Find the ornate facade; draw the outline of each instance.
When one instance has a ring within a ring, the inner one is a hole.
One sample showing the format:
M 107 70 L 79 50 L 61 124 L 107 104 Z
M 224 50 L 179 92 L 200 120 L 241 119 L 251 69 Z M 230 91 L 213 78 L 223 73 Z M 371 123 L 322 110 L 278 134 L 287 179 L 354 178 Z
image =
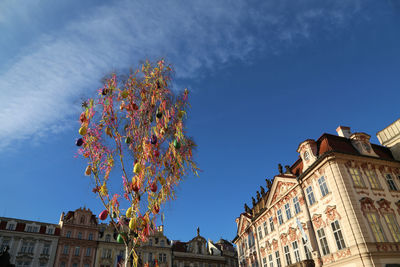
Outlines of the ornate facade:
M 101 224 L 98 226 L 99 232 L 97 250 L 96 255 L 95 266 L 104 267 L 113 267 L 124 258 L 125 254 L 125 245 L 117 242 L 117 238 L 118 234 L 115 229 L 113 225 L 109 224 Z
M 94 267 L 97 244 L 98 230 L 98 224 L 96 216 L 88 209 L 84 208 L 80 208 L 74 211 L 70 211 L 66 214 L 62 213 L 60 219 L 59 226 L 61 230 L 60 240 L 59 238 L 57 253 L 55 263 L 55 267 Z
M 349 127 L 339 127 L 337 131 L 339 136 L 324 134 L 317 140 L 308 139 L 300 144 L 297 150 L 299 158 L 294 164 L 285 167 L 286 171 L 279 165 L 279 173 L 272 180 L 267 180 L 267 190 L 261 187 L 250 209 L 245 203 L 245 211 L 236 219 L 238 230 L 234 242 L 238 248 L 239 262 L 241 266 L 303 266 L 396 266 L 400 260 L 400 162 L 387 147 L 371 144 L 369 135 L 364 133 L 351 133 Z
M 9 248 L 8 252 L 10 255 L 10 263 L 16 266 L 44 266 L 48 267 L 53 266 L 55 258 L 60 231 L 58 225 L 46 223 L 23 220 L 19 219 L 0 217 L 0 251 L 2 251 L 6 248 Z

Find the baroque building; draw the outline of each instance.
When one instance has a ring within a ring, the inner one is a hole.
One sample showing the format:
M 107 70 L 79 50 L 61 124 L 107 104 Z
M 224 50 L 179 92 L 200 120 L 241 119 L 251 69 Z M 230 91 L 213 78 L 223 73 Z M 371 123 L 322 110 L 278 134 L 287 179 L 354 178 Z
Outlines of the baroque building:
M 66 214 L 63 212 L 60 217 L 59 226 L 61 230 L 56 257 L 55 264 L 56 267 L 94 267 L 97 244 L 98 230 L 98 224 L 96 216 L 88 209 L 84 208 L 80 208 L 74 211 L 70 211 Z
M 237 258 L 235 249 L 231 243 L 225 240 L 221 240 L 215 244 L 211 240 L 207 241 L 204 237 L 200 236 L 200 231 L 198 227 L 197 231 L 197 235 L 191 240 L 187 242 L 174 241 L 172 247 L 173 267 L 237 267 Z
M 154 266 L 158 265 L 160 267 L 172 267 L 172 253 L 171 246 L 172 248 L 171 242 L 164 234 L 164 226 L 158 226 L 154 233 L 150 235 L 147 241 L 140 244 L 137 249 L 137 253 L 139 257 L 139 266 L 144 266 L 146 263 L 150 266 Z
M 96 254 L 95 266 L 104 267 L 113 267 L 123 259 L 125 255 L 125 245 L 117 242 L 117 238 L 118 234 L 112 224 L 99 224 L 98 227 L 99 231 Z
M 297 149 L 300 157 L 290 166 L 285 166 L 285 172 L 280 164 L 278 173 L 272 180 L 266 179 L 267 191 L 261 186 L 256 198 L 252 197 L 252 208 L 245 204 L 244 212 L 236 219 L 237 227 L 237 235 L 233 241 L 237 245 L 239 263 L 241 267 L 316 266 L 399 266 L 400 258 L 400 162 L 393 149 L 370 143 L 370 135 L 363 133 L 351 133 L 350 128 L 341 126 L 337 130 L 338 135 L 324 134 L 316 140 L 308 139 L 301 143 Z
M 49 267 L 54 265 L 55 258 L 60 231 L 58 225 L 46 223 L 10 218 L 0 217 L 0 252 L 9 247 L 10 263 L 16 266 L 32 266 Z

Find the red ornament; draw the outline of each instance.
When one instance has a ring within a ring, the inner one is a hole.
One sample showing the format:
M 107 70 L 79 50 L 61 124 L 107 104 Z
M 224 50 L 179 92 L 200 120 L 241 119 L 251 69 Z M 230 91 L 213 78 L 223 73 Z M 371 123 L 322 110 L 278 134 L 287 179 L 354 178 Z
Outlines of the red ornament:
M 157 190 L 157 184 L 155 180 L 150 186 L 150 190 L 153 192 L 156 192 Z
M 107 218 L 108 214 L 108 210 L 104 210 L 100 213 L 99 218 L 101 220 L 105 220 Z
M 154 152 L 154 156 L 158 158 L 160 154 L 158 150 L 155 150 Z
M 153 213 L 155 214 L 158 214 L 160 209 L 159 205 L 155 204 L 153 209 Z

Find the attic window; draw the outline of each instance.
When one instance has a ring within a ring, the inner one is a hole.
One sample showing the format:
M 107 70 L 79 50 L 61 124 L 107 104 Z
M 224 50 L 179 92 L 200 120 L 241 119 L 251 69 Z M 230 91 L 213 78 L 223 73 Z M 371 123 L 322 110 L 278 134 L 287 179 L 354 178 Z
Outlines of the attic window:
M 306 153 L 305 151 L 303 155 L 304 159 L 304 160 L 308 161 L 309 159 L 309 154 L 307 150 Z

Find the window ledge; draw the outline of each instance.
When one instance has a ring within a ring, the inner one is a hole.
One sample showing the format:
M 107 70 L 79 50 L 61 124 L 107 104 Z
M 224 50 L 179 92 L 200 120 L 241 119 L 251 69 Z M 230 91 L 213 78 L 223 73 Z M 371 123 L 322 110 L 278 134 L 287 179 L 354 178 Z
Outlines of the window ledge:
M 320 200 L 323 200 L 329 196 L 330 196 L 333 194 L 329 191 L 326 195 L 321 198 Z

